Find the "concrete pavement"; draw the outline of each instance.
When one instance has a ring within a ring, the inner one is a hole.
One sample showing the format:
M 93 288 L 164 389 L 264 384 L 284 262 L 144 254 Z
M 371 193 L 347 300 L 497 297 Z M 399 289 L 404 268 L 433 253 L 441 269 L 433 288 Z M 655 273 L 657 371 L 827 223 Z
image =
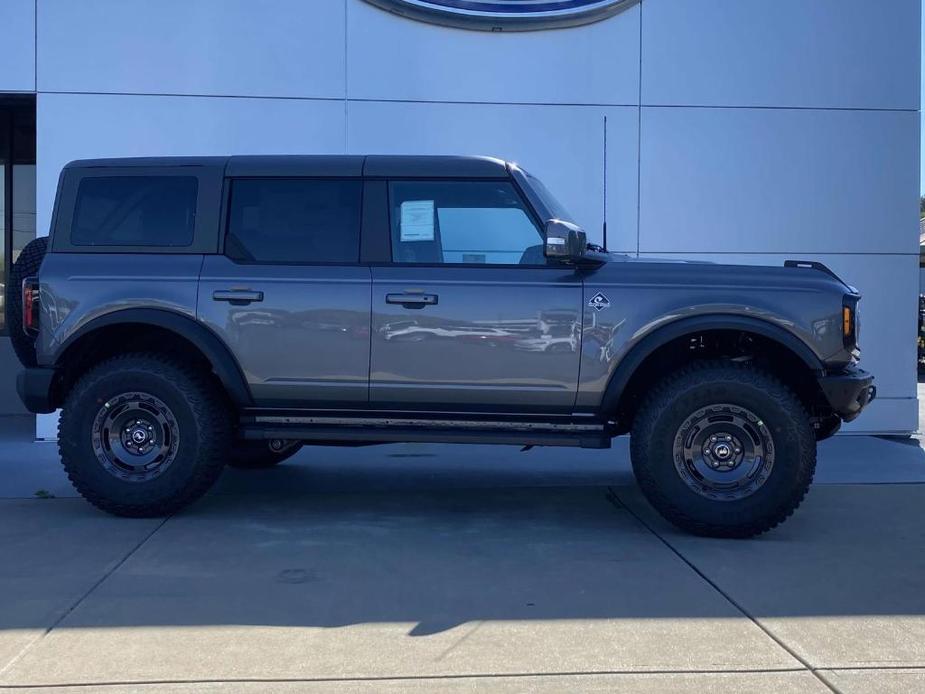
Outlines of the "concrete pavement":
M 925 534 L 921 517 L 925 488 L 925 454 L 917 442 L 845 436 L 821 445 L 818 481 L 802 509 L 786 525 L 755 541 L 717 541 L 684 536 L 660 520 L 633 486 L 623 442 L 612 451 L 429 446 L 389 446 L 355 449 L 305 449 L 292 461 L 269 471 L 228 471 L 212 494 L 188 511 L 164 521 L 114 519 L 98 512 L 74 496 L 59 469 L 53 444 L 32 444 L 16 421 L 4 421 L 6 443 L 0 447 L 0 689 L 55 687 L 54 691 L 378 692 L 743 691 L 921 691 L 925 686 Z

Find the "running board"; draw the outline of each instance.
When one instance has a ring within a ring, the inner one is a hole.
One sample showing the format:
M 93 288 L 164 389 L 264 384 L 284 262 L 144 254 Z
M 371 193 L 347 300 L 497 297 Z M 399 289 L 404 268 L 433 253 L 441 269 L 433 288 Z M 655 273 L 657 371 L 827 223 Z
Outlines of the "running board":
M 261 416 L 242 417 L 240 431 L 244 439 L 278 439 L 322 443 L 430 443 L 491 444 L 537 446 L 564 446 L 601 449 L 611 447 L 611 435 L 603 424 L 584 424 L 513 421 L 445 420 L 429 419 L 275 416 Z

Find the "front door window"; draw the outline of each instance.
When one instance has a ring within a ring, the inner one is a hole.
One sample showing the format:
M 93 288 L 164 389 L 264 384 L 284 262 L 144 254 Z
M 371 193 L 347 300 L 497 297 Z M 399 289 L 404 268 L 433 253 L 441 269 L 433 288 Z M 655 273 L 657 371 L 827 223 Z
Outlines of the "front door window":
M 545 265 L 542 231 L 528 212 L 514 186 L 508 181 L 394 181 L 390 187 L 392 244 L 392 258 L 394 263 L 493 265 Z

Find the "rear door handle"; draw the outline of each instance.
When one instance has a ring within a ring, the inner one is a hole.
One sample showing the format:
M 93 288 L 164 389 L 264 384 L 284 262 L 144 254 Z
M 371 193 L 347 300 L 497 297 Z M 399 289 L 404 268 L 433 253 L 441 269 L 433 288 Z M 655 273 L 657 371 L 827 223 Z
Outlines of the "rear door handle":
M 434 294 L 403 293 L 399 294 L 386 294 L 386 303 L 391 304 L 399 304 L 409 308 L 422 308 L 426 306 L 438 304 L 438 296 Z
M 234 305 L 246 305 L 255 302 L 259 302 L 263 301 L 264 295 L 262 291 L 244 290 L 236 290 L 217 290 L 213 292 L 213 300 L 218 301 L 226 301 Z

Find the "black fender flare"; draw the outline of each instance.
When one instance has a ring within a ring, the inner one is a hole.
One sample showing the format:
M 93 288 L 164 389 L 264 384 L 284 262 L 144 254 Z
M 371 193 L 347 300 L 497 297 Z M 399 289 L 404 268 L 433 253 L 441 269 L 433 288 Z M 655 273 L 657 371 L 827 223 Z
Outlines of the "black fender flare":
M 670 342 L 687 334 L 708 330 L 738 330 L 756 334 L 778 343 L 792 352 L 812 371 L 820 376 L 824 373 L 824 366 L 821 360 L 805 342 L 783 328 L 768 321 L 753 317 L 729 314 L 707 314 L 678 319 L 655 329 L 639 341 L 619 362 L 612 373 L 602 399 L 601 410 L 606 413 L 614 413 L 626 387 L 636 370 L 657 350 Z
M 98 317 L 88 322 L 68 337 L 56 352 L 55 359 L 56 366 L 71 347 L 79 340 L 95 331 L 109 326 L 132 323 L 156 326 L 170 331 L 192 343 L 208 360 L 232 401 L 239 407 L 251 406 L 253 402 L 246 380 L 239 364 L 229 349 L 214 332 L 195 320 L 182 314 L 165 309 L 133 308 L 117 310 Z

